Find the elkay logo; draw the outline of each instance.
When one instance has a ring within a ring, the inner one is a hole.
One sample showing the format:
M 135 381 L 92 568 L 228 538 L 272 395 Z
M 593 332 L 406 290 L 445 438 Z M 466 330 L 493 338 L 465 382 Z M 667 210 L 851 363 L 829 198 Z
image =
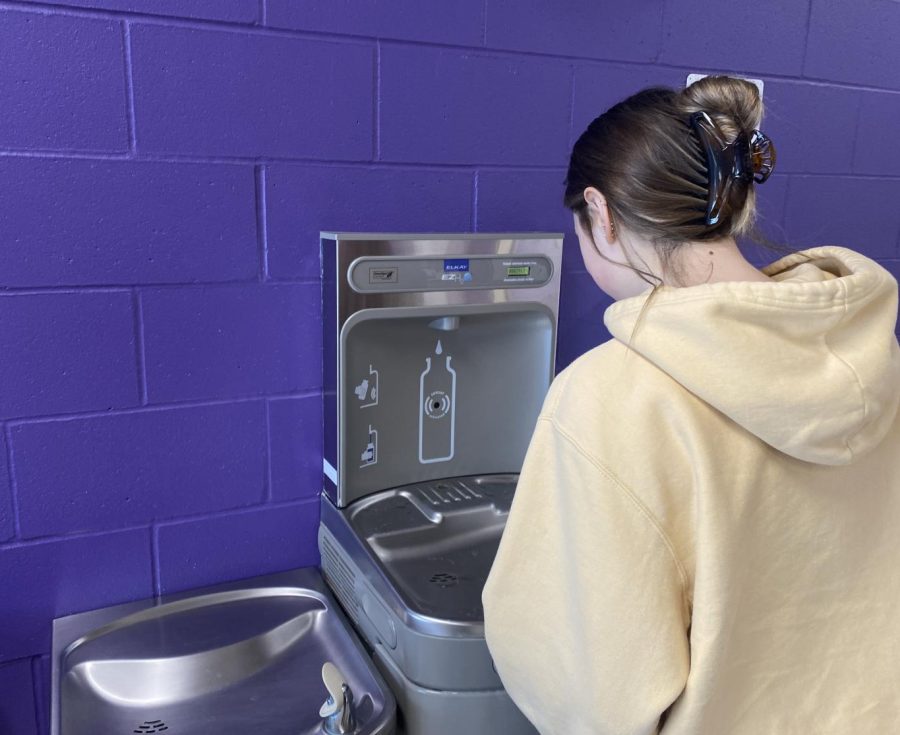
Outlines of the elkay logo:
M 469 270 L 469 259 L 444 259 L 444 272 L 463 272 Z

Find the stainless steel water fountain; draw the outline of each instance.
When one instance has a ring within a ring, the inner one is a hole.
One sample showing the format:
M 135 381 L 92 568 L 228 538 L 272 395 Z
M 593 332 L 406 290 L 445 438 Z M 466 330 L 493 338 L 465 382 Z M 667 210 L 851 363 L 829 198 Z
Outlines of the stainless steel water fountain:
M 53 621 L 51 735 L 236 735 L 251 733 L 279 735 L 393 735 L 396 723 L 394 698 L 353 633 L 316 569 L 304 568 L 76 614 Z
M 522 735 L 536 732 L 505 693 L 485 645 L 481 591 L 496 553 L 528 442 L 554 370 L 562 241 L 561 234 L 439 235 L 322 233 L 324 337 L 324 477 L 319 538 L 323 574 L 366 642 L 371 655 L 395 692 L 405 735 Z

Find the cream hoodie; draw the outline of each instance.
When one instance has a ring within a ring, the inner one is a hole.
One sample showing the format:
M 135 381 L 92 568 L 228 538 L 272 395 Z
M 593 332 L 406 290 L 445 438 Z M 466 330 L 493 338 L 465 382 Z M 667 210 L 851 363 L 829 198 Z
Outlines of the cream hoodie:
M 553 382 L 530 445 L 507 525 L 483 595 L 487 644 L 512 699 L 543 735 L 887 735 L 900 733 L 900 356 L 894 333 L 898 286 L 887 270 L 847 248 L 823 247 L 785 258 L 764 269 L 774 282 L 730 282 L 659 290 L 630 339 L 646 295 L 617 302 L 604 315 L 613 339 L 579 358 Z

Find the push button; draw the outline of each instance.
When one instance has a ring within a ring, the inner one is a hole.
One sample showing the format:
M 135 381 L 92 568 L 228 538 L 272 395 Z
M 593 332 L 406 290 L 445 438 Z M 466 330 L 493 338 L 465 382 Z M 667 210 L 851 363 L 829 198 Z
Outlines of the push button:
M 362 609 L 377 631 L 382 639 L 383 643 L 391 649 L 395 649 L 397 645 L 397 640 L 396 629 L 393 621 L 385 609 L 367 593 L 363 593 L 362 598 Z

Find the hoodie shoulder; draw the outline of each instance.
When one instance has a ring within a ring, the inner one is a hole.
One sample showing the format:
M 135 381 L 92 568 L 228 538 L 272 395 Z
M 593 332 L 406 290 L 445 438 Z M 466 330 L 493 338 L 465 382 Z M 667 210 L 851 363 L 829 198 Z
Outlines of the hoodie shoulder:
M 622 340 L 633 334 L 640 313 L 647 307 L 636 338 L 632 340 L 632 349 L 711 406 L 778 451 L 801 461 L 827 465 L 849 464 L 878 446 L 892 425 L 900 403 L 900 355 L 894 331 L 897 317 L 897 282 L 875 261 L 847 249 L 827 246 L 793 254 L 763 269 L 773 280 L 766 282 L 723 281 L 682 288 L 664 287 L 648 305 L 639 297 L 614 303 L 604 314 L 609 333 Z
M 716 412 L 686 389 L 671 376 L 621 341 L 612 339 L 580 356 L 556 377 L 547 397 L 541 414 L 575 436 L 586 436 L 586 446 L 596 446 L 598 452 L 604 447 L 615 447 L 618 443 L 615 437 L 641 437 L 640 441 L 651 442 L 667 433 L 685 417 L 690 417 L 691 422 Z M 665 421 L 660 413 L 666 413 L 670 416 Z

